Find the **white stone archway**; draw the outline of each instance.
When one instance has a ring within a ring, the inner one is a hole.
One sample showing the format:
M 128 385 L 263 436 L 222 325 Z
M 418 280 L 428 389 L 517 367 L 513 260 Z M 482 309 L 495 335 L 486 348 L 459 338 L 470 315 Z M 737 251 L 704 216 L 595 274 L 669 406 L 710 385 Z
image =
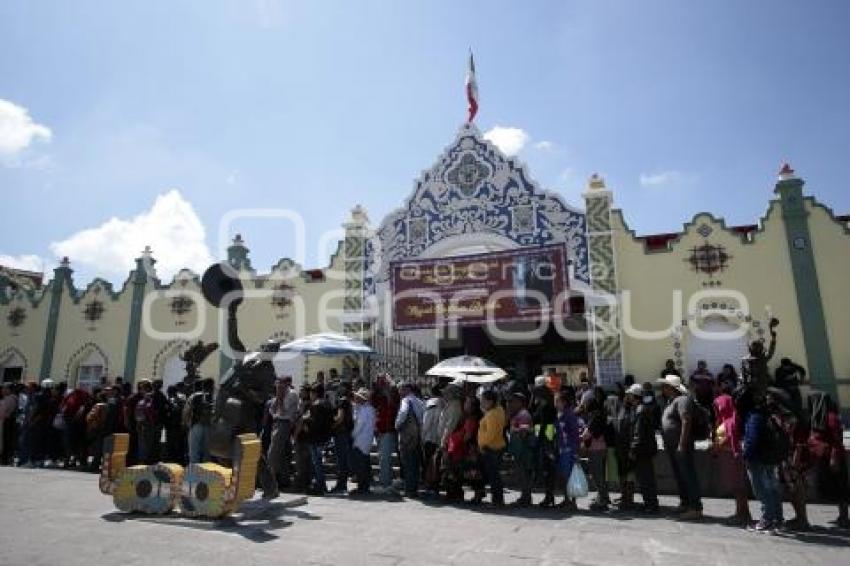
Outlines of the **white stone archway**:
M 690 375 L 696 368 L 698 361 L 704 360 L 707 364 L 709 370 L 714 376 L 721 370 L 723 365 L 729 363 L 736 367 L 740 366 L 741 359 L 747 355 L 747 334 L 741 330 L 739 321 L 730 319 L 721 315 L 704 317 L 696 322 L 701 333 L 697 334 L 689 329 L 685 343 L 685 375 Z

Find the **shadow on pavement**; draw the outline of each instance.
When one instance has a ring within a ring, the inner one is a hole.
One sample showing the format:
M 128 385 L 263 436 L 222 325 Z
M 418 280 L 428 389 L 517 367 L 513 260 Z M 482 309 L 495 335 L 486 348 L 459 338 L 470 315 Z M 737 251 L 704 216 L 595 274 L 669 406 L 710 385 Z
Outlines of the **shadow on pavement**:
M 296 508 L 307 503 L 306 498 L 300 498 L 292 501 L 282 502 L 272 502 L 261 500 L 252 500 L 241 505 L 236 513 L 221 519 L 189 518 L 176 513 L 161 516 L 115 511 L 102 515 L 102 519 L 109 522 L 137 521 L 207 531 L 213 531 L 239 535 L 252 542 L 263 543 L 278 539 L 279 535 L 274 532 L 292 525 L 294 522 L 283 517 L 288 516 L 304 520 L 321 520 L 320 516 Z

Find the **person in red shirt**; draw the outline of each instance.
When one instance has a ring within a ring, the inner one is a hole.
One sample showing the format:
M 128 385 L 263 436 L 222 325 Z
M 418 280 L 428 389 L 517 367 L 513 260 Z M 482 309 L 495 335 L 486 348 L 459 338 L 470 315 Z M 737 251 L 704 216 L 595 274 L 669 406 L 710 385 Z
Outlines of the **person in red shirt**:
M 848 487 L 848 472 L 846 460 L 846 453 L 843 443 L 843 431 L 837 405 L 830 395 L 822 392 L 813 392 L 809 397 L 809 410 L 811 417 L 810 448 L 815 461 L 815 469 L 817 473 L 817 485 L 821 495 L 825 500 L 838 505 L 839 516 L 833 523 L 842 528 L 850 528 L 850 518 L 848 518 L 848 502 L 850 502 L 850 487 Z
M 398 446 L 395 422 L 399 407 L 400 401 L 397 389 L 391 385 L 387 375 L 377 377 L 372 397 L 376 415 L 375 432 L 378 446 L 379 458 L 379 470 L 380 487 L 386 492 L 391 492 L 393 488 L 392 457 Z
M 91 395 L 85 390 L 78 386 L 65 396 L 61 403 L 60 407 L 65 423 L 64 436 L 66 461 L 64 466 L 68 468 L 74 465 L 78 467 L 85 467 L 87 463 L 86 422 L 86 414 L 93 405 Z

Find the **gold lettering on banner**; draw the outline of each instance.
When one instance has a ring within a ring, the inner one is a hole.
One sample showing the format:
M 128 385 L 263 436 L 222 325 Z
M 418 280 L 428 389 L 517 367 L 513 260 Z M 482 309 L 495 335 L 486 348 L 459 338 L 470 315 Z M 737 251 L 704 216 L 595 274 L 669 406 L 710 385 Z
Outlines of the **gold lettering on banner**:
M 457 315 L 465 316 L 476 315 L 483 315 L 488 303 L 485 299 L 475 299 L 470 301 L 464 301 L 463 303 L 443 304 L 439 308 L 442 312 L 442 316 Z M 438 311 L 438 306 L 434 303 L 427 305 L 410 305 L 405 308 L 405 314 L 411 318 L 416 319 L 435 317 Z M 500 300 L 496 300 L 491 304 L 493 311 L 500 311 L 504 306 Z

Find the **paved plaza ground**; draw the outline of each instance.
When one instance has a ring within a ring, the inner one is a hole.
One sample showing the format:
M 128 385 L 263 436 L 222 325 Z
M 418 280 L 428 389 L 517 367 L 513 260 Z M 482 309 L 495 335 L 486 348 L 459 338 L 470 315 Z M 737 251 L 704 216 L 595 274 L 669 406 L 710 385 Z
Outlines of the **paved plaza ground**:
M 777 536 L 756 534 L 722 525 L 718 519 L 732 513 L 732 501 L 706 500 L 707 521 L 697 524 L 616 514 L 600 515 L 582 511 L 567 517 L 561 512 L 535 509 L 496 511 L 491 508 L 457 507 L 413 501 L 373 499 L 352 501 L 344 497 L 309 498 L 304 505 L 287 505 L 296 498 L 288 495 L 271 504 L 256 500 L 246 503 L 237 516 L 221 521 L 189 520 L 176 515 L 164 517 L 127 515 L 115 511 L 110 498 L 99 494 L 96 475 L 62 471 L 1 468 L 0 473 L 0 565 L 94 566 L 167 564 L 172 565 L 324 564 L 367 565 L 452 564 L 486 566 L 548 564 L 611 565 L 617 564 L 694 566 L 705 565 L 850 565 L 850 532 L 829 528 L 828 521 L 835 517 L 835 508 L 812 505 L 811 517 L 817 528 L 811 533 Z

